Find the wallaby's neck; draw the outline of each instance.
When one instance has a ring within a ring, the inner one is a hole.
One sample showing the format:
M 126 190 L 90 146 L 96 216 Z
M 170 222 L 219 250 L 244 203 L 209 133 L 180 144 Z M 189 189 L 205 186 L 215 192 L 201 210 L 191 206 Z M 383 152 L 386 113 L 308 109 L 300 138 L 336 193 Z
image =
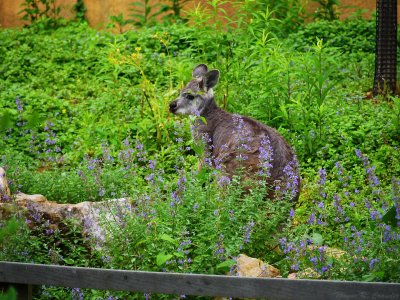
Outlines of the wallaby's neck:
M 204 109 L 201 113 L 201 116 L 205 118 L 208 121 L 212 119 L 217 115 L 216 112 L 222 110 L 217 105 L 214 98 L 213 98 Z
M 206 119 L 206 123 L 205 124 L 201 121 L 199 121 L 198 125 L 199 130 L 202 131 L 208 132 L 209 134 L 214 131 L 216 127 L 217 127 L 222 123 L 226 122 L 226 115 L 230 114 L 217 106 L 215 99 L 212 99 L 212 100 L 202 112 L 200 115 Z

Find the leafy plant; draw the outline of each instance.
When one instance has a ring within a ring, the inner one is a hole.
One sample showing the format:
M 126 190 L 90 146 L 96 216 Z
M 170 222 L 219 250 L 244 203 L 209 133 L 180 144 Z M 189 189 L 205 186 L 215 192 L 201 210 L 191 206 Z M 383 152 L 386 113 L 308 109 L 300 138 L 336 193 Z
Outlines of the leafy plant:
M 76 19 L 79 21 L 85 21 L 85 13 L 87 10 L 86 6 L 85 5 L 83 0 L 77 0 L 73 7 L 73 8 L 76 13 Z
M 182 15 L 181 12 L 184 6 L 189 0 L 169 0 L 170 4 L 168 6 L 168 10 L 172 12 L 172 14 L 168 17 L 175 19 L 175 20 L 179 20 L 182 19 Z
M 340 4 L 340 1 L 336 0 L 314 0 L 312 1 L 320 5 L 318 7 L 316 10 L 312 15 L 315 20 L 324 20 L 331 21 L 336 20 L 339 18 L 339 14 L 337 9 Z
M 122 12 L 121 14 L 110 16 L 110 19 L 111 23 L 106 26 L 109 28 L 114 28 L 117 26 L 119 27 L 117 28 L 119 33 L 123 33 L 126 25 L 133 23 L 133 21 L 129 19 L 125 19 Z
M 132 21 L 134 25 L 139 26 L 147 26 L 151 25 L 155 23 L 157 19 L 157 17 L 166 12 L 170 8 L 166 5 L 162 5 L 161 3 L 150 3 L 150 0 L 143 0 L 137 1 L 131 3 L 132 8 L 130 9 L 131 13 L 130 16 Z
M 0 296 L 0 300 L 16 300 L 17 298 L 17 294 L 16 290 L 12 287 L 10 287 L 5 293 L 1 293 Z
M 106 251 L 110 267 L 146 270 L 212 273 L 221 273 L 242 250 L 248 253 L 258 252 L 257 245 L 271 249 L 278 243 L 274 236 L 277 232 L 278 225 L 285 221 L 291 203 L 285 200 L 285 194 L 278 201 L 264 201 L 267 193 L 266 178 L 261 176 L 253 182 L 251 191 L 246 193 L 243 188 L 248 184 L 240 179 L 240 173 L 231 180 L 213 169 L 206 167 L 199 171 L 178 169 L 179 176 L 174 184 L 165 186 L 162 174 L 154 165 L 149 165 L 152 176 L 145 177 L 153 187 L 148 192 L 136 194 L 136 204 L 128 207 L 132 214 L 123 214 L 118 207 L 113 209 L 118 222 L 114 224 L 104 223 L 107 230 L 107 244 Z M 202 150 L 193 145 L 194 149 Z
M 23 20 L 28 21 L 32 24 L 37 22 L 45 28 L 58 26 L 59 22 L 59 16 L 61 9 L 60 7 L 56 5 L 55 0 L 25 0 L 21 6 L 25 8 L 19 12 L 24 14 L 22 17 Z
M 287 40 L 288 44 L 296 49 L 302 50 L 310 48 L 310 44 L 314 44 L 317 38 L 322 40 L 327 46 L 331 46 L 339 49 L 345 53 L 359 54 L 364 53 L 374 53 L 375 49 L 375 20 L 352 19 L 348 19 L 343 21 L 327 21 L 325 20 L 306 24 L 302 26 L 295 32 L 291 33 Z
M 393 221 L 397 218 L 398 210 L 393 207 L 398 207 L 398 188 L 399 182 L 396 178 L 392 183 L 392 188 L 384 191 L 372 165 L 367 157 L 356 148 L 355 153 L 362 166 L 352 166 L 352 171 L 346 170 L 341 162 L 337 162 L 334 168 L 329 174 L 323 167 L 318 172 L 318 178 L 312 186 L 312 202 L 299 207 L 293 217 L 304 225 L 296 226 L 293 237 L 281 239 L 281 246 L 287 257 L 291 271 L 311 269 L 315 271 L 303 273 L 305 277 L 330 278 L 353 280 L 357 277 L 367 281 L 376 281 L 399 280 L 398 276 L 394 275 L 398 270 L 398 259 L 395 254 L 398 241 L 398 226 Z M 340 181 L 340 185 L 335 188 L 335 181 Z M 332 227 L 336 229 L 332 235 Z

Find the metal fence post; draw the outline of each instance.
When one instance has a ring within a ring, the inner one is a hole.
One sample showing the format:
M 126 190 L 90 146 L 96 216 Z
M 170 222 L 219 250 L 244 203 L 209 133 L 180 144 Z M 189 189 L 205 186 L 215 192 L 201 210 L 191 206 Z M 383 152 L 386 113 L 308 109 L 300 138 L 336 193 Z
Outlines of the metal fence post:
M 373 92 L 375 96 L 379 94 L 396 93 L 396 88 L 397 48 L 397 0 L 377 0 L 376 31 L 375 70 Z

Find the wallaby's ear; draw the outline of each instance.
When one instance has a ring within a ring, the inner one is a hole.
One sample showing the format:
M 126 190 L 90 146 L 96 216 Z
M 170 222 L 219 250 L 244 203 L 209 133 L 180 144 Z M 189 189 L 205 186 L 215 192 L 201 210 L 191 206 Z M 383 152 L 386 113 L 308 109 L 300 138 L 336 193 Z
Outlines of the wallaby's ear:
M 200 64 L 194 68 L 192 72 L 192 78 L 198 78 L 202 77 L 207 73 L 208 69 L 208 67 L 204 64 Z
M 213 88 L 217 83 L 218 83 L 219 79 L 220 72 L 217 70 L 212 70 L 208 72 L 207 72 L 204 77 L 204 82 L 207 89 Z

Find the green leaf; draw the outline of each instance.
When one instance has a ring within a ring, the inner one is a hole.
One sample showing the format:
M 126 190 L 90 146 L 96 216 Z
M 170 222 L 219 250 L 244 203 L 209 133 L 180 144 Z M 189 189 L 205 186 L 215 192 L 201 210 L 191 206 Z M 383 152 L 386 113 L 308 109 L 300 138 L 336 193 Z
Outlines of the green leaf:
M 3 239 L 15 234 L 16 234 L 17 230 L 18 230 L 19 224 L 18 220 L 14 217 L 7 221 L 4 227 L 0 229 L 0 241 L 1 243 Z
M 69 258 L 65 258 L 63 259 L 66 264 L 70 265 L 74 265 L 75 261 L 73 259 Z
M 0 133 L 1 131 L 5 131 L 9 128 L 13 126 L 12 121 L 10 114 L 8 110 L 7 110 L 1 115 L 0 116 Z
M 166 261 L 170 260 L 173 256 L 174 255 L 162 253 L 159 253 L 156 258 L 156 262 L 157 266 L 161 266 L 161 265 L 165 264 Z
M 200 183 L 204 183 L 208 181 L 209 181 L 209 176 L 208 172 L 209 172 L 206 168 L 202 168 L 198 173 L 197 175 L 197 179 L 198 179 Z
M 27 118 L 27 122 L 26 127 L 30 129 L 38 128 L 36 127 L 41 124 L 41 123 L 46 119 L 37 112 L 35 111 Z
M 322 245 L 323 243 L 323 238 L 321 234 L 314 232 L 311 237 L 312 240 L 315 245 Z
M 387 224 L 393 227 L 396 227 L 397 223 L 396 214 L 396 209 L 394 205 L 385 213 L 386 214 L 382 217 L 382 221 Z
M 287 110 L 285 104 L 286 103 L 280 103 L 279 107 L 285 120 L 288 120 L 289 119 Z
M 227 260 L 222 262 L 216 266 L 216 269 L 219 271 L 226 272 L 230 270 L 230 268 L 236 264 L 236 262 L 237 261 L 229 259 L 231 260 Z
M 0 294 L 0 300 L 13 300 L 17 299 L 17 295 L 16 290 L 12 287 L 11 287 L 6 291 L 8 292 Z
M 159 238 L 162 240 L 169 242 L 174 245 L 178 242 L 170 236 L 166 234 L 161 234 Z

